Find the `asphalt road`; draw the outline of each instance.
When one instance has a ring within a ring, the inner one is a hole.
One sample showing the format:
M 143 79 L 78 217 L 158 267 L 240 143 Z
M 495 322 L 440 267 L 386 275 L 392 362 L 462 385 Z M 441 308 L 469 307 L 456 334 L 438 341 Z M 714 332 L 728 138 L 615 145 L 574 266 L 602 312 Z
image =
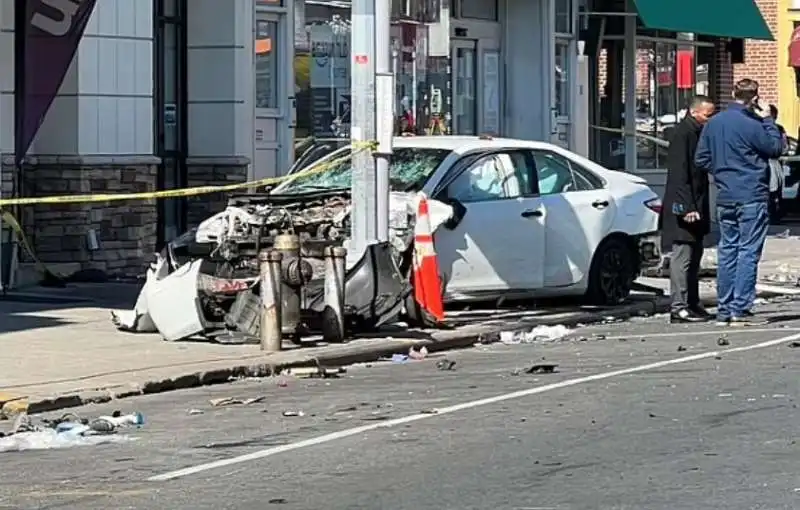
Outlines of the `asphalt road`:
M 498 344 L 432 356 L 426 361 L 353 367 L 340 378 L 323 380 L 286 378 L 250 381 L 151 396 L 77 410 L 85 416 L 104 414 L 114 409 L 143 411 L 148 421 L 143 428 L 129 432 L 135 442 L 0 454 L 0 509 L 176 509 L 209 510 L 268 508 L 300 510 L 325 509 L 459 510 L 470 509 L 634 509 L 638 510 L 763 509 L 800 509 L 799 446 L 796 442 L 799 386 L 796 370 L 800 354 L 790 343 L 800 340 L 800 304 L 786 303 L 763 307 L 775 323 L 750 330 L 723 329 L 712 325 L 667 326 L 664 316 L 585 328 L 568 341 L 507 346 Z M 210 398 L 265 398 L 251 405 L 211 406 Z M 558 363 L 557 373 L 525 374 L 525 368 L 544 363 Z M 435 365 L 445 357 L 457 363 L 452 371 L 439 370 Z M 303 416 L 284 416 L 285 411 L 302 411 Z

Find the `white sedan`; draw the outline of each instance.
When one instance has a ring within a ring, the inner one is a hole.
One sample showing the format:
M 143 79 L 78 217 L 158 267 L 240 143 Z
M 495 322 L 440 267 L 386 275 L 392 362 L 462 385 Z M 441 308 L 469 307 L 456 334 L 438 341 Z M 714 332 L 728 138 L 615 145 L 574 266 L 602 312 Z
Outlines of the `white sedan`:
M 435 247 L 448 301 L 585 295 L 593 304 L 615 304 L 629 296 L 633 282 L 643 267 L 658 264 L 660 257 L 658 222 L 662 201 L 638 176 L 608 169 L 560 147 L 542 142 L 486 137 L 434 136 L 395 138 L 390 175 L 393 202 L 406 193 L 422 191 L 432 199 L 452 206 L 456 216 L 435 231 Z M 301 177 L 278 186 L 270 193 L 280 195 L 349 188 L 352 167 L 349 161 L 328 172 Z M 332 152 L 320 161 L 339 159 L 351 150 L 347 147 Z

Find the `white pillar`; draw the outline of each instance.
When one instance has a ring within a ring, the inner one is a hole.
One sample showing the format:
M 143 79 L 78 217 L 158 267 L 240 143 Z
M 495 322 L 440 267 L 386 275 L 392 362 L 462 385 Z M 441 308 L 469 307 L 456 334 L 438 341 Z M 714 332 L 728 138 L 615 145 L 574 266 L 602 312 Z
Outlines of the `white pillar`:
M 255 9 L 253 0 L 189 0 L 188 5 L 187 45 L 188 49 L 188 149 L 190 158 L 226 158 L 235 157 L 251 159 L 254 151 L 254 92 L 255 80 L 254 47 L 254 23 Z

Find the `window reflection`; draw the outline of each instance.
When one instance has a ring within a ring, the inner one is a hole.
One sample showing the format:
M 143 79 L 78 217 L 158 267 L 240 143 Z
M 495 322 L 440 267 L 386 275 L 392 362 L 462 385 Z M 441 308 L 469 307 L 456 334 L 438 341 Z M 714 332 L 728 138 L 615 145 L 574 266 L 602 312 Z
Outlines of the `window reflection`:
M 296 156 L 317 144 L 326 144 L 334 149 L 348 142 L 350 136 L 351 67 L 353 56 L 350 49 L 351 27 L 351 15 L 349 3 L 314 0 L 294 0 L 295 14 L 294 40 L 295 50 L 294 54 L 296 114 Z M 396 78 L 394 104 L 395 134 L 448 134 L 450 115 L 449 94 L 451 83 L 451 63 L 448 57 L 428 57 L 428 26 L 408 18 L 408 14 L 398 2 L 393 2 L 394 13 L 390 35 L 392 43 L 390 58 Z
M 275 46 L 277 39 L 277 22 L 260 20 L 256 24 L 255 56 L 256 70 L 256 108 L 277 108 L 277 78 L 278 74 L 277 69 L 278 64 L 276 55 Z

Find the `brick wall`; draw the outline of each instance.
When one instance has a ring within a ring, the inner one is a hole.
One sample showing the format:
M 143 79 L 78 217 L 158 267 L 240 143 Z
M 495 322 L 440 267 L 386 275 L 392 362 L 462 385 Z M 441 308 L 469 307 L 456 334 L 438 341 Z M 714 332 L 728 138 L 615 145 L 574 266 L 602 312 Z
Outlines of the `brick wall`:
M 37 256 L 45 263 L 77 262 L 81 267 L 101 270 L 111 276 L 134 277 L 142 274 L 155 249 L 157 216 L 155 202 L 151 200 L 69 204 L 40 204 L 20 207 L 20 222 Z M 63 195 L 144 192 L 156 190 L 157 160 L 151 156 L 116 158 L 97 159 L 65 156 L 37 156 L 28 159 L 23 169 L 22 195 L 29 197 L 39 197 Z M 4 160 L 5 173 L 13 174 L 13 161 Z M 97 249 L 91 249 L 88 240 L 92 231 L 97 241 Z M 20 262 L 31 262 L 30 257 L 20 252 Z
M 733 65 L 733 82 L 746 78 L 751 78 L 759 82 L 759 89 L 760 95 L 767 103 L 778 104 L 779 96 L 778 69 L 780 65 L 786 62 L 779 63 L 779 54 L 783 55 L 786 51 L 778 46 L 776 41 L 763 41 L 745 40 L 745 63 Z M 779 11 L 778 0 L 756 0 L 759 8 L 773 35 L 777 36 L 778 31 Z
M 191 158 L 187 163 L 188 187 L 205 186 L 214 186 L 232 184 L 247 181 L 247 167 L 250 161 L 245 158 Z M 188 228 L 194 227 L 210 216 L 225 209 L 230 193 L 216 193 L 187 198 L 187 218 Z M 246 193 L 244 189 L 234 193 Z

